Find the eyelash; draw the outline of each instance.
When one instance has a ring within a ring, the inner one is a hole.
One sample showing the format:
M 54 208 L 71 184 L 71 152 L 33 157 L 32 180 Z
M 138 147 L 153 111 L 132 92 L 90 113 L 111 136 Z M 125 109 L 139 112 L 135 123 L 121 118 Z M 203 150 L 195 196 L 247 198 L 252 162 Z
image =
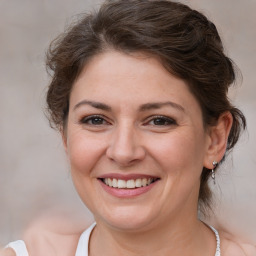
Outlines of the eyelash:
M 164 127 L 166 126 L 177 125 L 177 122 L 172 118 L 164 116 L 154 116 L 150 117 L 149 121 L 148 121 L 144 124 L 150 124 L 150 122 L 153 122 L 151 121 L 155 122 L 157 120 L 159 121 L 160 119 L 160 123 L 163 122 L 165 123 L 163 124 L 164 123 L 160 124 L 152 124 L 154 126 L 164 126 Z
M 95 126 L 105 125 L 102 123 L 94 124 L 92 123 L 94 119 L 94 121 L 97 119 L 102 121 L 100 122 L 103 122 L 107 124 L 109 124 L 109 123 L 104 116 L 98 115 L 89 115 L 91 116 L 83 117 L 80 121 L 81 124 L 85 124 Z
M 144 126 L 149 125 L 156 126 L 160 126 L 164 127 L 173 125 L 177 125 L 177 122 L 172 118 L 164 116 L 152 116 L 142 125 Z M 110 124 L 106 119 L 104 116 L 98 115 L 89 115 L 91 116 L 83 117 L 80 121 L 81 125 L 82 124 L 94 126 L 99 126 L 107 124 Z M 154 122 L 153 124 L 149 124 L 152 122 Z M 92 123 L 95 121 L 96 121 L 96 123 Z M 157 120 L 158 124 L 156 122 Z

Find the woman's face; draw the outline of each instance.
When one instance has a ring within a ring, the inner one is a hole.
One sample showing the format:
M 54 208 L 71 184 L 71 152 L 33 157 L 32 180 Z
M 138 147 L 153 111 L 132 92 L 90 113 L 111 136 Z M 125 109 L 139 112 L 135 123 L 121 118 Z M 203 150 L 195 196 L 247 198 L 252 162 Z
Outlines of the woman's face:
M 145 229 L 165 222 L 173 218 L 186 218 L 196 214 L 201 171 L 204 165 L 208 161 L 207 152 L 211 140 L 203 126 L 201 109 L 197 101 L 188 89 L 186 83 L 167 72 L 157 59 L 148 57 L 141 54 L 128 55 L 114 51 L 110 51 L 94 57 L 84 69 L 75 83 L 70 96 L 70 107 L 65 138 L 64 142 L 71 167 L 72 177 L 76 188 L 81 198 L 94 215 L 97 222 L 120 229 Z

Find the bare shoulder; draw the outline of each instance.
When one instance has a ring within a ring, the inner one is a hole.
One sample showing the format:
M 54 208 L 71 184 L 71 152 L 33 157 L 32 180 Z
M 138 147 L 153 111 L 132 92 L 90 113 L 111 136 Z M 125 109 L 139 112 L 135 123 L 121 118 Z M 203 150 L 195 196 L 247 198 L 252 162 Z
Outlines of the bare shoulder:
M 54 256 L 58 255 L 65 256 L 75 255 L 79 238 L 83 231 L 88 228 L 91 224 L 91 220 L 79 215 L 73 215 L 68 212 L 49 211 L 33 220 L 27 228 L 21 238 L 25 242 L 28 252 L 30 256 Z M 0 248 L 0 256 L 17 256 L 13 249 L 9 248 L 3 249 Z
M 74 255 L 77 247 L 78 241 L 82 232 L 90 225 L 90 222 L 82 220 L 76 220 L 68 216 L 55 214 L 51 214 L 51 216 L 44 216 L 38 219 L 31 224 L 27 229 L 23 237 L 27 247 L 30 256 L 45 256 L 60 255 L 65 256 Z
M 90 219 L 83 215 L 83 213 L 77 213 L 66 211 L 65 209 L 57 210 L 53 209 L 43 213 L 39 216 L 32 220 L 25 230 L 23 234 L 20 238 L 25 242 L 28 252 L 30 256 L 54 256 L 58 255 L 65 256 L 75 255 L 75 253 L 80 236 L 83 231 L 90 226 L 93 220 Z M 14 251 L 10 248 L 2 250 L 0 246 L 0 256 L 16 256 Z
M 49 255 L 47 256 L 61 255 L 66 256 L 70 255 L 74 255 L 76 250 L 77 244 L 80 236 L 80 232 L 76 233 L 72 233 L 66 234 L 53 232 L 50 230 L 45 230 L 43 229 L 39 230 L 35 230 L 31 229 L 28 233 L 27 231 L 24 239 L 30 256 L 42 256 Z
M 8 248 L 6 249 L 1 250 L 0 248 L 0 256 L 16 256 L 15 252 L 10 248 Z
M 256 254 L 256 246 L 249 244 L 239 242 L 232 239 L 231 238 L 224 235 L 224 236 L 221 237 L 221 251 L 223 256 L 231 256 L 229 255 L 236 256 L 255 256 Z

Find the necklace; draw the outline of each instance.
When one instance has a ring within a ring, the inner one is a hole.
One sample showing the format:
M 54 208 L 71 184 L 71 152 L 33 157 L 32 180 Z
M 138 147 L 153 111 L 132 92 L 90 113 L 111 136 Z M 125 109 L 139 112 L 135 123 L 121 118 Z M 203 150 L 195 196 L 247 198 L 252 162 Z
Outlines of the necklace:
M 215 256 L 221 256 L 220 247 L 220 239 L 218 231 L 211 226 L 209 226 L 215 234 L 217 244 Z
M 89 255 L 88 251 L 89 245 L 89 241 L 90 235 L 96 224 L 97 223 L 93 223 L 81 236 L 79 240 L 79 241 L 76 253 L 75 255 L 78 256 L 87 256 Z M 211 226 L 209 226 L 214 233 L 216 238 L 216 242 L 217 244 L 216 249 L 215 256 L 221 256 L 220 247 L 220 239 L 218 231 Z

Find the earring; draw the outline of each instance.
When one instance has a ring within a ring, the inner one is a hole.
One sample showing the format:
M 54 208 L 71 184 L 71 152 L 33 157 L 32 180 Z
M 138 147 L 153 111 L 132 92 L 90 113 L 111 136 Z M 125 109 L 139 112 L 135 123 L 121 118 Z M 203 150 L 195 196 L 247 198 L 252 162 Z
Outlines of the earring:
M 215 168 L 217 167 L 218 163 L 219 162 L 213 161 L 212 165 L 213 163 L 213 165 L 211 177 L 212 177 L 214 184 L 216 184 L 215 181 Z

